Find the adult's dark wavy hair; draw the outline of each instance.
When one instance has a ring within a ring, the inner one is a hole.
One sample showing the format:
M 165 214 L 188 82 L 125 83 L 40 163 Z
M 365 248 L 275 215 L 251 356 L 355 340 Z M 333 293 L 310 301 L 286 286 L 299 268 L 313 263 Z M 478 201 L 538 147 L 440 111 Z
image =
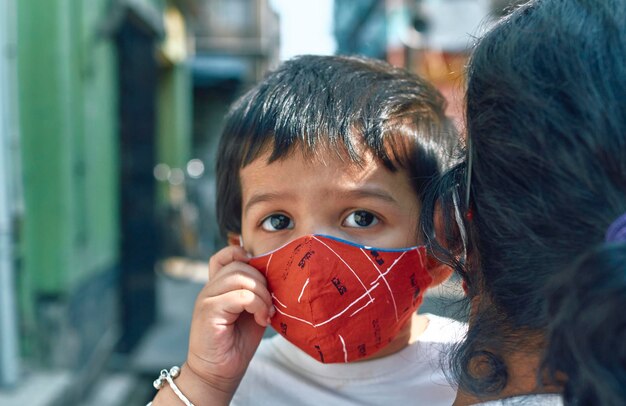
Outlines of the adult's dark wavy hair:
M 567 403 L 577 405 L 626 405 L 626 253 L 625 242 L 614 244 L 601 244 L 578 260 L 569 270 L 557 274 L 549 284 L 549 312 L 551 320 L 549 327 L 549 344 L 546 354 L 545 365 L 551 376 L 557 377 L 562 370 L 567 374 L 564 396 Z
M 426 184 L 448 167 L 458 144 L 458 135 L 452 123 L 445 115 L 446 102 L 442 95 L 429 83 L 406 70 L 394 67 L 383 61 L 363 57 L 303 55 L 285 62 L 235 102 L 227 115 L 218 150 L 216 167 L 217 187 L 217 218 L 222 233 L 241 233 L 241 195 L 239 171 L 267 151 L 271 151 L 270 162 L 286 157 L 297 147 L 310 157 L 335 150 L 341 158 L 360 164 L 359 144 L 363 143 L 390 170 L 406 169 L 420 198 Z
M 476 44 L 469 64 L 466 100 L 467 141 L 466 160 L 444 175 L 423 204 L 422 226 L 435 254 L 455 264 L 466 285 L 472 306 L 468 336 L 453 355 L 453 370 L 461 388 L 480 397 L 496 396 L 507 384 L 510 368 L 505 355 L 515 352 L 548 350 L 546 368 L 569 375 L 565 390 L 569 403 L 589 404 L 589 399 L 607 400 L 596 404 L 624 404 L 624 347 L 626 342 L 625 309 L 609 305 L 615 300 L 623 301 L 625 243 L 606 246 L 603 241 L 607 227 L 626 210 L 626 0 L 536 0 L 527 3 L 502 20 Z M 437 201 L 441 202 L 446 223 L 454 225 L 453 193 L 458 193 L 461 214 L 471 208 L 472 219 L 462 218 L 467 234 L 467 261 L 456 261 L 461 251 L 457 232 L 438 237 L 444 244 L 437 244 L 432 216 Z M 586 293 L 607 297 L 605 301 L 577 302 L 576 295 L 582 285 Z M 594 272 L 608 276 L 620 290 L 580 275 Z M 606 346 L 601 330 L 616 334 L 615 346 Z M 563 282 L 564 275 L 576 276 L 566 288 L 546 288 Z M 571 336 L 586 340 L 585 348 L 566 339 Z M 580 327 L 596 314 L 601 323 Z M 599 382 L 608 374 L 620 385 Z M 589 310 L 576 314 L 572 302 Z M 622 364 L 605 364 L 613 354 Z M 469 200 L 464 198 L 469 187 Z

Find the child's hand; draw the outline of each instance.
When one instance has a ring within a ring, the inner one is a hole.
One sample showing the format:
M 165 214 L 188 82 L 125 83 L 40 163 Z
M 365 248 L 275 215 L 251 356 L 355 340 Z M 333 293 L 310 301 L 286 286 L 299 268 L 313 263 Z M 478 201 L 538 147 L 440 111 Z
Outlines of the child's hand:
M 236 246 L 230 246 L 221 250 L 209 260 L 209 280 L 197 298 L 192 320 L 187 365 L 196 375 L 210 385 L 234 392 L 262 338 L 264 331 L 275 311 L 265 278 L 260 272 L 247 264 L 249 258 L 243 248 Z

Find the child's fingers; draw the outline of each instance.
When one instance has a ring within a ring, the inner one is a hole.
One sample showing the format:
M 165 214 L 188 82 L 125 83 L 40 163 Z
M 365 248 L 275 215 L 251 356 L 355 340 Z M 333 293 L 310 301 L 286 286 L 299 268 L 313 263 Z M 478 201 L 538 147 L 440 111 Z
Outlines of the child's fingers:
M 244 289 L 230 292 L 225 295 L 232 297 L 232 301 L 225 302 L 224 307 L 225 311 L 229 312 L 240 313 L 244 311 L 254 315 L 255 321 L 261 326 L 265 327 L 270 323 L 271 311 L 271 304 L 268 306 L 267 302 L 253 292 Z
M 241 312 L 247 311 L 253 314 L 257 324 L 265 327 L 268 323 L 268 317 L 272 317 L 275 311 L 270 293 L 267 288 L 267 282 L 264 276 L 256 269 L 244 263 L 238 262 L 233 262 L 222 267 L 205 286 L 199 297 L 199 307 L 196 314 L 216 320 L 211 317 L 225 310 L 228 314 L 219 316 L 220 324 L 231 324 L 235 322 Z M 264 310 L 259 312 L 257 308 L 246 302 L 254 298 L 255 305 L 259 302 L 263 303 Z M 238 296 L 241 299 L 237 308 L 235 300 Z M 234 297 L 234 292 L 239 292 Z
M 226 326 L 230 326 L 234 324 L 242 313 L 245 312 L 252 314 L 257 324 L 266 328 L 273 313 L 270 307 L 262 298 L 251 291 L 246 289 L 231 290 L 219 296 L 209 298 L 204 300 L 202 305 L 216 313 L 212 318 L 219 324 Z
M 236 246 L 229 246 L 217 252 L 217 253 L 210 258 L 209 263 L 209 280 L 219 271 L 225 266 L 233 262 L 239 262 L 246 263 L 249 261 L 250 257 L 242 247 Z
M 241 263 L 239 268 L 228 271 L 226 266 L 223 270 L 206 289 L 206 295 L 210 297 L 219 296 L 231 291 L 235 291 L 246 290 L 251 292 L 263 300 L 268 307 L 272 306 L 272 299 L 270 293 L 267 288 L 267 284 L 266 279 L 255 269 Z
M 239 274 L 243 277 L 244 276 L 253 279 L 263 286 L 267 286 L 267 281 L 264 275 L 259 271 L 253 267 L 247 264 L 239 262 L 232 262 L 219 269 L 219 271 L 212 275 L 212 279 L 208 282 L 207 286 L 210 287 L 222 284 L 224 279 L 229 277 L 232 274 Z

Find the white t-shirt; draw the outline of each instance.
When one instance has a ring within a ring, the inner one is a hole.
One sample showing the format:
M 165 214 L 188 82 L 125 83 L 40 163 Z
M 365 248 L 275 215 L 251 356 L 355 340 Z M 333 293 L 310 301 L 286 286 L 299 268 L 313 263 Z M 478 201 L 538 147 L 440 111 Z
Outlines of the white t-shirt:
M 475 404 L 475 406 L 561 406 L 564 404 L 561 395 L 555 394 L 535 394 L 531 395 L 518 396 Z
M 405 405 L 409 404 L 435 406 L 452 404 L 457 390 L 448 383 L 441 367 L 442 356 L 449 353 L 450 344 L 463 339 L 467 326 L 455 320 L 427 314 L 429 321 L 427 328 L 416 341 L 397 353 L 382 358 L 348 364 L 322 364 L 278 335 L 262 341 L 231 403 L 235 406 L 318 405 L 330 406 L 335 405 Z

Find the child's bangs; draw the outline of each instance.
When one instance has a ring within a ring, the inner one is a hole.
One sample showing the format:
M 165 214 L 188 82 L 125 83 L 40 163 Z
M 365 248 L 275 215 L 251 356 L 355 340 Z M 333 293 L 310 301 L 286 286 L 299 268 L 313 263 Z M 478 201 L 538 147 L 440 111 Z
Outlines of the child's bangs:
M 307 161 L 316 161 L 323 162 L 329 159 L 338 159 L 344 162 L 349 162 L 359 166 L 365 163 L 365 153 L 369 152 L 389 170 L 395 171 L 399 168 L 408 169 L 413 163 L 416 149 L 414 133 L 409 127 L 390 129 L 383 137 L 365 136 L 359 131 L 354 129 L 347 134 L 333 134 L 329 136 L 316 133 L 308 133 L 295 136 L 291 134 L 281 135 L 277 133 L 268 134 L 264 137 L 249 138 L 244 148 L 242 166 L 246 166 L 260 157 L 269 155 L 267 161 L 271 163 L 289 157 L 295 152 L 301 153 Z
M 384 150 L 383 143 L 371 143 L 366 140 L 377 137 L 364 137 L 361 125 L 357 126 L 351 123 L 351 118 L 342 115 L 332 116 L 328 113 L 320 114 L 310 113 L 297 116 L 284 117 L 285 113 L 280 113 L 254 121 L 257 127 L 245 129 L 247 136 L 237 137 L 245 140 L 242 146 L 242 168 L 263 155 L 269 154 L 268 163 L 283 159 L 289 156 L 295 151 L 302 153 L 305 158 L 312 160 L 319 160 L 323 161 L 332 155 L 336 158 L 359 165 L 363 163 L 363 156 L 364 148 L 371 149 L 375 156 L 380 156 L 378 149 Z

